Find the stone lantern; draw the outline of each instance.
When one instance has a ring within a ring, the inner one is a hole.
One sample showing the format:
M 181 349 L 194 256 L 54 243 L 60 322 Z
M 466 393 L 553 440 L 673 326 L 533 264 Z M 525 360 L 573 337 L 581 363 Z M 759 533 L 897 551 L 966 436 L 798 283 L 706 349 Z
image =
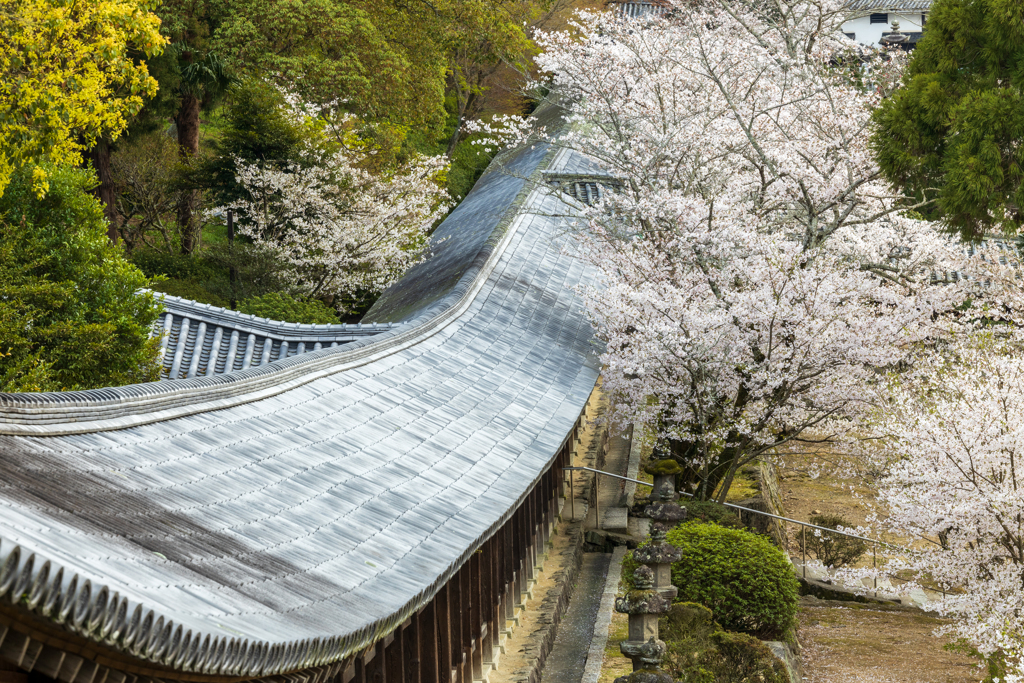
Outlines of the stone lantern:
M 632 659 L 634 671 L 630 675 L 617 678 L 614 683 L 672 683 L 672 677 L 660 671 L 660 667 L 666 651 L 665 643 L 658 639 L 658 620 L 661 615 L 667 613 L 671 605 L 671 599 L 666 598 L 654 589 L 654 572 L 649 566 L 641 565 L 634 573 L 634 590 L 628 592 L 626 596 L 616 599 L 615 608 L 617 612 L 629 614 L 629 640 L 620 643 L 620 650 L 626 656 Z
M 884 35 L 880 40 L 880 42 L 888 46 L 900 46 L 908 41 L 911 37 L 901 32 L 899 21 L 893 21 L 891 26 L 892 32 Z
M 666 542 L 667 531 L 687 517 L 687 511 L 677 504 L 676 476 L 682 470 L 674 460 L 664 459 L 652 462 L 645 470 L 655 478 L 651 504 L 645 510 L 645 515 L 653 520 L 650 543 L 634 551 L 633 557 L 641 565 L 634 573 L 634 590 L 616 601 L 615 610 L 629 615 L 629 639 L 619 644 L 623 655 L 632 658 L 634 671 L 631 675 L 618 678 L 615 683 L 669 683 L 673 679 L 659 669 L 665 653 L 665 645 L 658 637 L 658 618 L 669 610 L 678 590 L 671 583 L 671 565 L 681 559 L 681 551 Z

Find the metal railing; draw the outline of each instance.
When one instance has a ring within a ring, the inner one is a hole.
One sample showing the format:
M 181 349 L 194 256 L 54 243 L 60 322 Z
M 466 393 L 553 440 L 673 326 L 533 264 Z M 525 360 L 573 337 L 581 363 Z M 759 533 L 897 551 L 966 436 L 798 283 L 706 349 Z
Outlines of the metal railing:
M 726 507 L 799 525 L 801 530 L 802 570 L 803 577 L 806 581 L 807 559 L 806 532 L 807 528 L 815 529 L 820 531 L 852 538 L 867 542 L 872 544 L 872 569 L 877 572 L 877 548 L 881 545 L 907 552 L 913 552 L 909 548 L 896 544 L 857 535 L 766 512 L 729 503 L 719 503 Z M 563 471 L 584 471 L 646 486 L 653 488 L 653 483 L 639 480 L 585 466 L 563 467 Z M 873 579 L 873 588 L 876 598 L 878 594 L 877 575 Z M 946 592 L 944 587 L 937 588 L 929 587 L 933 591 L 942 593 L 944 598 Z M 595 506 L 596 523 L 600 524 L 599 507 Z M 692 498 L 694 494 L 678 491 L 679 494 Z M 572 478 L 570 474 L 570 496 L 572 497 Z M 571 503 L 572 515 L 575 520 L 574 507 Z M 595 475 L 595 487 L 599 480 Z

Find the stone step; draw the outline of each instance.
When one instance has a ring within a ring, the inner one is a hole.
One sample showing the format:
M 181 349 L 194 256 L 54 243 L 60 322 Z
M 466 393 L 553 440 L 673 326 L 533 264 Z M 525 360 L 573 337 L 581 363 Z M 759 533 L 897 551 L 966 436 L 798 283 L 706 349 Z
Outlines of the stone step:
M 625 533 L 628 528 L 628 508 L 623 507 L 619 508 L 601 509 L 600 529 Z

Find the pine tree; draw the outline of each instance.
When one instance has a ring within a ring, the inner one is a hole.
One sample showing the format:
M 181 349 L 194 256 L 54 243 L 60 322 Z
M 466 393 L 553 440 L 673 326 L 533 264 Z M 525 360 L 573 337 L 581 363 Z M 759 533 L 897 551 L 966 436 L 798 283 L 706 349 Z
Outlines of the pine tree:
M 914 197 L 934 200 L 933 214 L 969 240 L 997 230 L 1016 234 L 1024 221 L 1024 92 L 1024 5 L 1018 0 L 935 0 L 924 35 L 913 55 L 904 78 L 904 87 L 885 101 L 875 115 L 877 127 L 872 140 L 883 175 Z

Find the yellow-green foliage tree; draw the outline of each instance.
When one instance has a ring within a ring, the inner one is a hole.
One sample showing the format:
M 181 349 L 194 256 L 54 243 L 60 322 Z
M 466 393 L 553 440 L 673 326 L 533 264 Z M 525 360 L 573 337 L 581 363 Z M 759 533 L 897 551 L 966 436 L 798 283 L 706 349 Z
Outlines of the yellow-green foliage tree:
M 21 166 L 47 162 L 57 165 L 77 165 L 99 135 L 115 138 L 124 130 L 130 117 L 139 111 L 145 98 L 155 95 L 157 84 L 147 71 L 146 64 L 132 59 L 131 50 L 137 50 L 149 56 L 158 52 L 166 42 L 159 32 L 159 20 L 140 0 L 0 0 L 0 195 L 6 188 L 14 171 Z M 40 197 L 48 188 L 47 173 L 42 165 L 33 170 L 33 188 Z

